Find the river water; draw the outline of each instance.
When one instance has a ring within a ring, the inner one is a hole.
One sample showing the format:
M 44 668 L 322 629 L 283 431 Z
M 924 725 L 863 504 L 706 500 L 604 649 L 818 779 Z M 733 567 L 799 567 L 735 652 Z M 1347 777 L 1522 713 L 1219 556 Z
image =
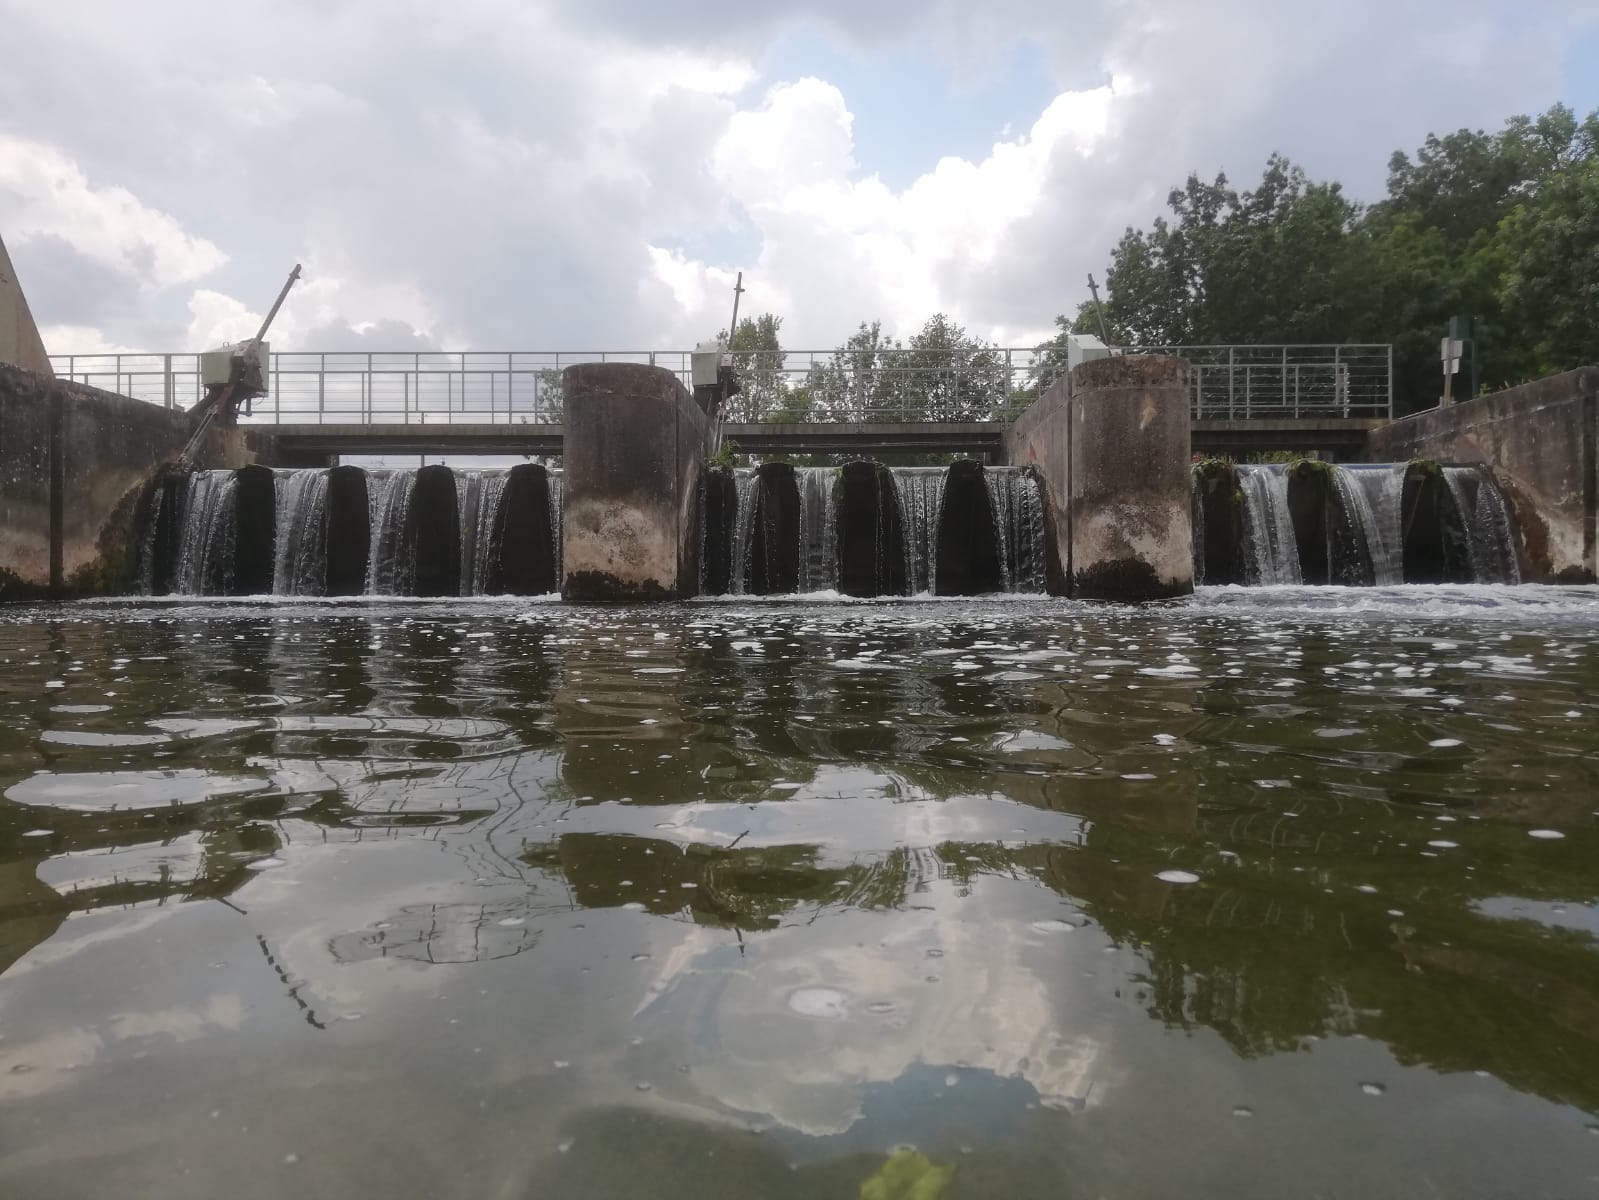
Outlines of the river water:
M 601 609 L 540 602 L 108 603 L 0 610 L 0 1190 L 6 1197 L 841 1197 L 901 1195 L 963 1197 L 1565 1197 L 1594 1194 L 1599 1154 L 1599 589 L 1209 589 L 1187 602 L 1134 609 L 1046 601 L 712 604 Z

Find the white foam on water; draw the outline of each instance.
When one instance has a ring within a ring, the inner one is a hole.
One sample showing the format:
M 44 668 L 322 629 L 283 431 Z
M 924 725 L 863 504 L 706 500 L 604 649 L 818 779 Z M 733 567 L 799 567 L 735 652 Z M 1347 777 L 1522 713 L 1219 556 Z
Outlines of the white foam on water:
M 1173 869 L 1157 873 L 1156 878 L 1167 883 L 1183 885 L 1197 883 L 1200 877 L 1196 874 L 1188 871 Z

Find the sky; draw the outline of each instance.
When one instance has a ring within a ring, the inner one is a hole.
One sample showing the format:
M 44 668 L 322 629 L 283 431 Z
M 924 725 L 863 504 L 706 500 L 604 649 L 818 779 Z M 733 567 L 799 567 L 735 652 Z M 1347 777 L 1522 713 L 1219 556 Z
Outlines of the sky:
M 1458 127 L 1488 128 L 1563 100 L 1583 113 L 1599 107 L 1599 4 L 1591 0 L 1353 0 L 1313 6 L 1266 0 L 760 0 L 451 0 L 117 1 L 0 0 L 0 228 L 50 351 L 193 351 L 250 335 L 294 262 L 305 269 L 271 336 L 275 350 L 634 350 L 686 348 L 727 326 L 736 272 L 744 272 L 743 312 L 776 312 L 788 349 L 830 349 L 868 319 L 904 338 L 940 311 L 998 345 L 1032 346 L 1078 304 L 1127 225 L 1146 226 L 1191 170 L 1248 184 L 1275 150 L 1364 200 L 1381 198 L 1389 153 Z

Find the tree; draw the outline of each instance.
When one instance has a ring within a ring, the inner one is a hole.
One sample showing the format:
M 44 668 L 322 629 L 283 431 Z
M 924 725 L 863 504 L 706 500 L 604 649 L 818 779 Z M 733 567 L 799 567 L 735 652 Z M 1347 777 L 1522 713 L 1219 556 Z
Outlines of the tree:
M 1313 181 L 1283 156 L 1272 155 L 1255 190 L 1235 192 L 1224 174 L 1207 183 L 1195 174 L 1168 195 L 1169 214 L 1156 217 L 1147 231 L 1128 228 L 1112 253 L 1103 312 L 1114 342 L 1133 347 L 1222 344 L 1387 342 L 1393 345 L 1398 411 L 1431 406 L 1439 392 L 1438 342 L 1450 317 L 1460 314 L 1479 318 L 1478 367 L 1484 379 L 1508 382 L 1597 360 L 1594 170 L 1599 158 L 1599 112 L 1582 121 L 1560 104 L 1538 117 L 1512 117 L 1498 133 L 1466 130 L 1428 138 L 1413 156 L 1398 151 L 1390 159 L 1386 198 L 1367 208 L 1349 201 L 1337 183 Z M 1085 304 L 1074 317 L 1057 317 L 1057 336 L 1039 348 L 1034 381 L 1043 386 L 1064 368 L 1066 334 L 1099 331 L 1092 309 Z
M 1508 322 L 1523 333 L 1532 369 L 1541 375 L 1599 361 L 1599 154 L 1553 174 L 1502 222 L 1500 232 L 1504 253 L 1504 301 Z
M 738 421 L 791 421 L 804 419 L 791 405 L 785 370 L 786 357 L 779 336 L 782 318 L 769 312 L 740 320 L 730 340 L 724 330 L 717 339 L 727 345 L 742 388 L 733 399 L 728 419 Z

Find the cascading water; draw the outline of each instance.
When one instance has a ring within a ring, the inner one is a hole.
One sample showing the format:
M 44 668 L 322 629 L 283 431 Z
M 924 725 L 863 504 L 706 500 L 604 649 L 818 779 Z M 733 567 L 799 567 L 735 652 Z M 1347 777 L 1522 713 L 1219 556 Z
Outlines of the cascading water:
M 549 471 L 546 478 L 553 561 L 553 575 L 556 590 L 560 591 L 563 581 L 563 545 L 564 531 L 563 518 L 564 477 L 562 473 Z
M 226 593 L 231 587 L 233 575 L 234 515 L 237 492 L 237 478 L 232 471 L 200 471 L 191 475 L 182 513 L 182 537 L 173 591 L 191 595 Z
M 800 592 L 837 591 L 839 584 L 837 557 L 837 537 L 834 493 L 838 478 L 838 468 L 823 467 L 798 469 L 800 496 L 799 532 L 800 552 Z
M 1246 537 L 1249 551 L 1246 574 L 1248 583 L 1255 585 L 1300 584 L 1302 579 L 1294 528 L 1288 502 L 1288 477 L 1284 468 L 1267 465 L 1247 465 L 1238 467 L 1239 486 L 1244 498 Z
M 275 595 L 319 595 L 323 590 L 326 568 L 325 530 L 328 478 L 325 468 L 274 472 L 276 514 L 273 587 Z
M 482 595 L 488 583 L 491 558 L 494 548 L 494 534 L 508 479 L 508 471 L 498 470 L 472 472 L 467 480 L 467 488 L 461 504 L 462 550 L 461 595 Z
M 1404 582 L 1402 507 L 1406 465 L 1363 468 L 1335 467 L 1333 473 L 1334 485 L 1346 511 L 1361 530 L 1372 570 L 1373 582 L 1379 586 L 1399 585 Z
M 1450 467 L 1443 468 L 1445 480 L 1467 532 L 1467 551 L 1474 580 L 1479 583 L 1520 584 L 1520 572 L 1512 540 L 1509 513 L 1502 496 L 1488 472 L 1478 467 Z
M 936 548 L 946 480 L 946 468 L 902 468 L 892 471 L 900 502 L 906 553 L 906 575 L 912 595 L 936 592 Z
M 408 560 L 405 543 L 405 530 L 416 472 L 405 470 L 371 471 L 368 478 L 370 553 L 366 589 L 367 594 L 408 594 L 413 588 L 414 564 Z
M 735 475 L 737 500 L 731 563 L 730 593 L 744 594 L 747 583 L 756 505 L 757 478 L 753 470 L 740 470 Z
M 996 529 L 1003 585 L 1006 592 L 1041 593 L 1047 589 L 1044 538 L 1043 500 L 1036 477 L 1026 468 L 988 468 L 984 476 Z

